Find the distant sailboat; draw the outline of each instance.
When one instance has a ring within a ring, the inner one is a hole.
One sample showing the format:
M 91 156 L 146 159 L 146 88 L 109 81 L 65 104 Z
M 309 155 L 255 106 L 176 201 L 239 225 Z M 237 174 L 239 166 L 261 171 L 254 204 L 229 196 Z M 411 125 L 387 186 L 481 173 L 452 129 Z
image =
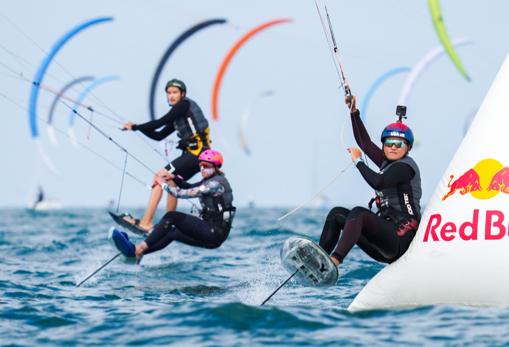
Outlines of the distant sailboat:
M 32 210 L 40 211 L 57 210 L 62 208 L 61 204 L 58 200 L 54 199 L 47 199 L 41 186 L 38 186 L 38 190 L 35 197 L 34 201 L 31 203 L 30 208 Z

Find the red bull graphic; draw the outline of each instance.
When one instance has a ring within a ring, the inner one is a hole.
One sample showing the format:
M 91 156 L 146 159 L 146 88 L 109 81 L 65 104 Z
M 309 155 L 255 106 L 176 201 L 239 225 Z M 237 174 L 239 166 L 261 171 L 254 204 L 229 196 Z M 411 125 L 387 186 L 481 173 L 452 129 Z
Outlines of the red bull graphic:
M 509 194 L 509 169 L 508 167 L 504 167 L 495 174 L 491 180 L 490 184 L 487 189 L 489 191 L 493 191 L 502 192 L 506 194 Z
M 478 173 L 474 169 L 470 169 L 452 183 L 454 175 L 450 175 L 450 180 L 447 186 L 450 188 L 449 192 L 442 197 L 442 201 L 446 199 L 452 195 L 457 191 L 462 195 L 464 195 L 471 192 L 483 190 L 480 184 L 480 178 Z
M 454 175 L 451 175 L 448 185 L 449 191 L 440 199 L 443 201 L 449 198 L 457 192 L 461 195 L 465 195 L 468 193 L 473 197 L 477 199 L 489 199 L 501 192 L 509 195 L 509 168 L 504 166 L 498 161 L 492 158 L 488 158 L 480 161 L 472 168 L 468 170 L 454 181 Z

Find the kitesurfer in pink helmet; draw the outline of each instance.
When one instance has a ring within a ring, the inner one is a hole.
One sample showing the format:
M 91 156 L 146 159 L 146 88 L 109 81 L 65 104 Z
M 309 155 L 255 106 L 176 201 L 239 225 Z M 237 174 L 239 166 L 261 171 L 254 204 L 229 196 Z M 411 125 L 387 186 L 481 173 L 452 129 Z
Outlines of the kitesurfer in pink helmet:
M 151 253 L 163 249 L 175 240 L 191 246 L 211 249 L 218 248 L 228 237 L 236 209 L 233 205 L 233 195 L 231 187 L 224 174 L 220 169 L 223 164 L 223 157 L 220 152 L 209 149 L 200 154 L 199 163 L 202 180 L 193 184 L 188 183 L 173 175 L 168 179 L 161 178 L 157 181 L 163 189 L 176 198 L 183 199 L 198 198 L 201 206 L 198 216 L 175 211 L 170 211 L 154 226 L 153 230 L 144 241 L 135 246 L 129 239 L 125 232 L 117 230 L 112 230 L 111 236 L 117 248 L 127 257 L 136 257 L 140 258 L 145 254 Z

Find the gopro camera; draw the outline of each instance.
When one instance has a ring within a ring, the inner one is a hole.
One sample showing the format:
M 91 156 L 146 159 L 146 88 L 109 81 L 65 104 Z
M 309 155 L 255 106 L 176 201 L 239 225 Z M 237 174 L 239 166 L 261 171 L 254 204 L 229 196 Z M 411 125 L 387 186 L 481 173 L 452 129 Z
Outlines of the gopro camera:
M 399 118 L 401 122 L 402 117 L 403 118 L 406 118 L 407 107 L 403 105 L 397 105 L 396 112 L 396 114 Z

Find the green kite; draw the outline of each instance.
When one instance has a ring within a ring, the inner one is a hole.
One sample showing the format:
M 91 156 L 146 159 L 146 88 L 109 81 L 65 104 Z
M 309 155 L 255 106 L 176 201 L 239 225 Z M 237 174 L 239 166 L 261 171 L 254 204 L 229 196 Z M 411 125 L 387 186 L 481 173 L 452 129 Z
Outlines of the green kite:
M 468 81 L 470 81 L 470 78 L 465 69 L 448 36 L 443 19 L 441 12 L 439 0 L 428 0 L 428 3 L 432 18 L 435 29 L 444 48 L 446 52 L 456 67 L 463 77 Z

